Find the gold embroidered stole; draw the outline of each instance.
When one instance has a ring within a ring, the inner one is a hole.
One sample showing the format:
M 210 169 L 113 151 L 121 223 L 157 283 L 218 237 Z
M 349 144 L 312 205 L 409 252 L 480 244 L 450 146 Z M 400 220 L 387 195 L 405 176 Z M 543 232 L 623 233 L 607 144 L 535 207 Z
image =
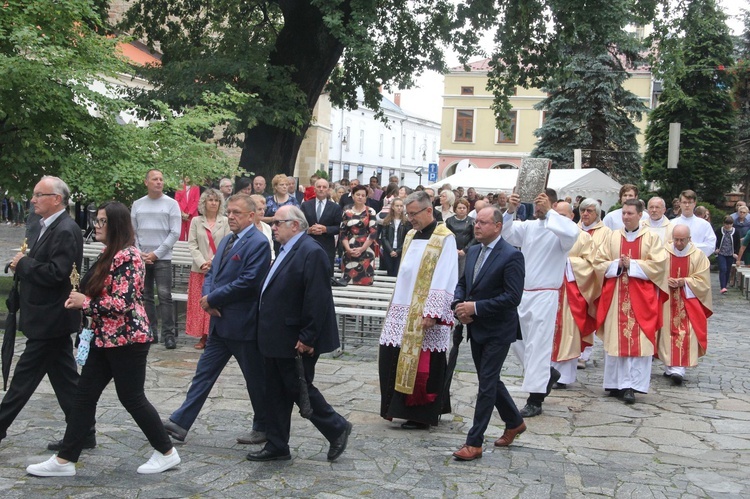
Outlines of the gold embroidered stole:
M 432 283 L 432 279 L 442 250 L 445 238 L 452 233 L 444 224 L 438 224 L 429 240 L 422 257 L 417 278 L 411 296 L 411 302 L 402 338 L 396 373 L 395 391 L 409 395 L 413 393 L 424 336 L 424 331 L 422 324 L 424 306 Z M 405 256 L 416 231 L 409 233 L 405 240 L 402 256 Z

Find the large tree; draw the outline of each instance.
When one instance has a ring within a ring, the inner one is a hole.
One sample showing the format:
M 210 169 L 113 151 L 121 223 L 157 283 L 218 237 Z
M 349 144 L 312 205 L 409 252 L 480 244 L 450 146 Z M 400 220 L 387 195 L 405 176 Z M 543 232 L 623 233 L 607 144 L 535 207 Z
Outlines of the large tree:
M 244 107 L 235 109 L 239 118 L 238 126 L 224 131 L 224 141 L 242 145 L 241 167 L 267 176 L 281 171 L 291 175 L 300 145 L 311 122 L 311 111 L 327 84 L 333 103 L 356 107 L 356 88 L 364 89 L 365 104 L 373 109 L 379 109 L 379 86 L 409 88 L 415 76 L 426 69 L 445 70 L 441 45 L 455 38 L 465 40 L 464 47 L 472 47 L 477 35 L 474 31 L 456 31 L 455 5 L 448 0 L 263 0 L 248 2 L 241 0 L 136 0 L 121 26 L 159 48 L 164 55 L 161 65 L 143 73 L 158 86 L 151 95 L 177 107 L 192 105 L 203 90 L 220 88 L 229 83 L 239 91 L 257 96 Z
M 122 124 L 117 120 L 121 111 L 134 108 L 134 104 L 122 97 L 115 82 L 120 75 L 133 71 L 118 54 L 116 46 L 120 39 L 108 37 L 102 21 L 107 6 L 104 0 L 37 0 L 33 1 L 7 0 L 0 10 L 0 187 L 17 195 L 28 193 L 41 176 L 46 174 L 60 176 L 68 182 L 78 198 L 91 200 L 118 199 L 127 202 L 144 191 L 143 178 L 148 168 L 160 168 L 175 187 L 181 174 L 189 174 L 195 178 L 212 178 L 233 173 L 235 169 L 215 145 L 201 141 L 215 126 L 231 121 L 233 117 L 226 109 L 237 103 L 245 103 L 250 97 L 225 89 L 218 95 L 203 94 L 197 101 L 198 105 L 179 116 L 159 102 L 148 102 L 155 120 L 149 128 Z
M 621 182 L 634 182 L 640 178 L 640 156 L 637 139 L 638 130 L 633 121 L 640 121 L 647 108 L 635 94 L 623 88 L 623 84 L 629 75 L 620 58 L 608 53 L 595 56 L 580 52 L 571 56 L 563 77 L 550 78 L 548 97 L 534 107 L 546 111 L 544 124 L 534 132 L 539 139 L 531 156 L 550 158 L 554 168 L 572 168 L 574 149 L 582 149 L 585 154 L 585 166 L 599 169 Z
M 732 93 L 734 104 L 738 114 L 737 139 L 737 145 L 733 170 L 734 181 L 737 182 L 746 200 L 750 199 L 750 12 L 745 11 L 743 15 L 744 29 L 736 45 L 737 59 L 733 72 L 737 77 Z
M 733 65 L 732 53 L 733 49 L 725 14 L 718 8 L 714 0 L 690 0 L 675 12 L 675 20 L 659 33 L 659 58 L 656 65 L 657 74 L 663 78 L 663 91 L 657 107 L 651 114 L 646 134 L 648 148 L 644 162 L 644 179 L 656 182 L 663 197 L 670 199 L 686 188 L 698 191 L 701 198 L 717 205 L 731 188 L 730 168 L 734 158 L 736 115 L 730 95 L 733 79 L 729 71 Z M 669 123 L 682 123 L 678 169 L 667 169 Z

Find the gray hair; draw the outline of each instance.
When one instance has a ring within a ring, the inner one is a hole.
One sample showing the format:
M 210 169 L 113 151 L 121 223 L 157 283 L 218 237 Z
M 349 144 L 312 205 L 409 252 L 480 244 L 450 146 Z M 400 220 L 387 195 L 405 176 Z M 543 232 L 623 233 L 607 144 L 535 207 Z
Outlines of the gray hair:
M 201 195 L 199 199 L 198 207 L 198 211 L 201 215 L 205 214 L 205 209 L 206 203 L 210 197 L 216 198 L 219 202 L 219 209 L 217 215 L 222 216 L 225 214 L 226 208 L 223 196 L 221 192 L 216 189 L 212 188 L 207 188 Z
M 267 203 L 265 197 L 261 195 L 257 194 L 252 194 L 251 196 L 250 194 L 250 199 L 254 202 L 257 211 L 258 202 L 262 201 L 265 205 Z
M 653 200 L 656 200 L 661 201 L 662 206 L 666 209 L 666 204 L 664 199 L 658 196 L 654 196 L 648 200 L 648 204 L 649 203 Z
M 54 193 L 61 196 L 62 200 L 62 205 L 67 208 L 69 201 L 71 193 L 69 187 L 63 180 L 58 177 L 54 176 L 45 175 L 40 179 L 50 181 L 51 187 Z
M 424 208 L 431 207 L 432 203 L 429 196 L 426 192 L 422 191 L 414 191 L 406 197 L 404 201 L 404 205 L 407 206 L 412 203 L 416 202 L 420 208 Z
M 230 186 L 232 186 L 233 185 L 231 179 L 225 177 L 220 180 L 219 186 L 221 187 L 228 184 Z
M 600 217 L 601 211 L 601 205 L 596 199 L 592 198 L 586 198 L 579 203 L 579 210 L 583 210 L 590 207 L 595 207 L 597 216 L 597 221 Z
M 286 205 L 288 216 L 287 217 L 289 221 L 295 221 L 299 223 L 300 228 L 300 232 L 306 231 L 309 227 L 307 220 L 300 208 L 292 205 Z

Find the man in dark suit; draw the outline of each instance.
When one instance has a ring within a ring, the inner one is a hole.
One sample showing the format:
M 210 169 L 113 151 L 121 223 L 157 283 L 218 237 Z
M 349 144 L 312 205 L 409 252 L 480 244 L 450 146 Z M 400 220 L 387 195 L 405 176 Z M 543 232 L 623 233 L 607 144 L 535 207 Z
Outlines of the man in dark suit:
M 328 198 L 329 192 L 329 184 L 327 180 L 320 179 L 315 182 L 315 198 L 302 203 L 301 208 L 309 226 L 307 233 L 322 246 L 328 256 L 330 265 L 331 275 L 333 275 L 334 261 L 336 250 L 336 236 L 339 232 L 342 219 L 342 210 L 340 206 Z
M 316 363 L 320 354 L 330 352 L 340 346 L 329 276 L 328 259 L 324 251 L 306 232 L 308 223 L 300 209 L 293 206 L 283 206 L 276 213 L 272 224 L 275 237 L 281 245 L 277 258 L 267 276 L 262 288 L 258 316 L 258 343 L 265 361 L 267 404 L 267 442 L 262 450 L 248 453 L 247 459 L 253 461 L 290 460 L 289 443 L 292 410 L 295 402 L 300 404 L 300 392 L 295 357 L 301 354 L 312 413 L 310 420 L 331 444 L 326 458 L 333 462 L 345 451 L 352 425 L 328 404 L 318 389 L 313 385 Z
M 168 433 L 177 440 L 184 441 L 188 431 L 197 417 L 216 380 L 231 357 L 235 357 L 243 373 L 254 413 L 252 432 L 246 437 L 240 437 L 241 443 L 261 443 L 265 441 L 266 423 L 266 403 L 264 379 L 263 359 L 259 352 L 256 332 L 257 306 L 262 281 L 270 265 L 271 255 L 268 240 L 255 226 L 255 204 L 247 194 L 235 194 L 228 199 L 226 215 L 232 233 L 220 242 L 210 269 L 206 275 L 202 291 L 201 306 L 211 316 L 208 341 L 198 363 L 195 374 L 182 406 L 173 413 L 164 425 Z
M 495 442 L 495 446 L 502 447 L 510 445 L 516 436 L 524 431 L 526 427 L 517 407 L 500 378 L 500 373 L 511 344 L 516 340 L 520 329 L 517 308 L 521 300 L 525 275 L 523 254 L 501 238 L 503 214 L 497 207 L 487 207 L 478 211 L 474 231 L 476 240 L 480 243 L 469 248 L 466 259 L 465 273 L 460 279 L 454 295 L 454 309 L 457 318 L 466 325 L 478 378 L 478 393 L 472 427 L 467 435 L 466 444 L 453 454 L 457 460 L 469 461 L 481 457 L 484 434 L 492 414 L 493 406 L 497 408 L 501 418 L 507 424 L 504 434 Z
M 35 186 L 32 199 L 36 214 L 41 218 L 36 240 L 27 242 L 31 249 L 28 254 L 18 252 L 11 262 L 10 267 L 20 279 L 20 329 L 27 338 L 26 346 L 16 366 L 9 389 L 0 405 L 0 440 L 6 437 L 6 431 L 23 408 L 45 375 L 48 376 L 61 408 L 67 419 L 71 412 L 71 407 L 78 380 L 78 374 L 74 358 L 71 334 L 77 332 L 82 324 L 80 310 L 68 310 L 63 306 L 72 289 L 70 278 L 74 265 L 81 270 L 83 247 L 82 233 L 79 227 L 66 211 L 70 195 L 69 187 L 58 177 L 44 176 Z M 93 431 L 84 444 L 84 448 L 93 448 L 96 444 Z M 49 445 L 53 447 L 58 443 L 54 442 Z

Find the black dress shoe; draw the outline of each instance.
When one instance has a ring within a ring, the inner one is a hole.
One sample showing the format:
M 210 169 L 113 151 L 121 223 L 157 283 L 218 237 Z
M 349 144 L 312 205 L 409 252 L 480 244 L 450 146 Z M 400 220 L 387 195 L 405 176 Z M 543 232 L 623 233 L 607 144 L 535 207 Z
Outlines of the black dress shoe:
M 683 381 L 683 376 L 679 374 L 672 374 L 671 376 L 672 384 L 676 386 L 678 386 L 682 385 Z
M 528 418 L 537 416 L 542 414 L 542 407 L 540 406 L 529 404 L 527 403 L 524 408 L 519 411 L 521 416 L 524 418 Z
M 188 431 L 170 420 L 167 420 L 163 425 L 169 436 L 176 440 L 180 442 L 184 442 L 187 435 Z
M 93 449 L 97 446 L 95 434 L 92 433 L 87 436 L 84 441 L 82 445 L 82 449 Z M 51 442 L 47 445 L 47 449 L 51 451 L 58 451 L 62 448 L 63 440 L 58 440 L 60 441 Z
M 409 420 L 401 424 L 401 428 L 406 430 L 423 429 L 428 429 L 429 425 L 425 423 L 422 423 L 414 421 Z
M 565 389 L 567 388 L 567 384 L 556 382 L 553 386 L 554 389 Z
M 631 387 L 627 389 L 623 390 L 622 398 L 625 403 L 627 404 L 631 404 L 635 403 L 636 400 L 634 391 Z
M 165 335 L 165 341 L 164 341 L 166 349 L 175 349 L 176 347 L 176 341 L 174 335 L 169 334 L 171 335 Z
M 624 390 L 616 389 L 609 389 L 608 392 L 609 390 L 608 396 L 612 397 L 616 397 L 618 398 L 622 397 L 623 391 Z
M 269 461 L 286 460 L 290 460 L 291 456 L 289 453 L 285 454 L 280 454 L 274 453 L 264 448 L 259 451 L 251 452 L 247 454 L 246 459 L 250 461 L 263 462 Z
M 346 426 L 344 430 L 335 440 L 331 442 L 327 456 L 328 461 L 335 461 L 343 453 L 347 446 L 349 434 L 351 433 L 352 429 L 352 424 L 346 421 Z
M 550 376 L 546 389 L 546 396 L 548 396 L 551 392 L 553 385 L 560 379 L 561 375 L 559 371 L 552 367 L 550 367 Z

